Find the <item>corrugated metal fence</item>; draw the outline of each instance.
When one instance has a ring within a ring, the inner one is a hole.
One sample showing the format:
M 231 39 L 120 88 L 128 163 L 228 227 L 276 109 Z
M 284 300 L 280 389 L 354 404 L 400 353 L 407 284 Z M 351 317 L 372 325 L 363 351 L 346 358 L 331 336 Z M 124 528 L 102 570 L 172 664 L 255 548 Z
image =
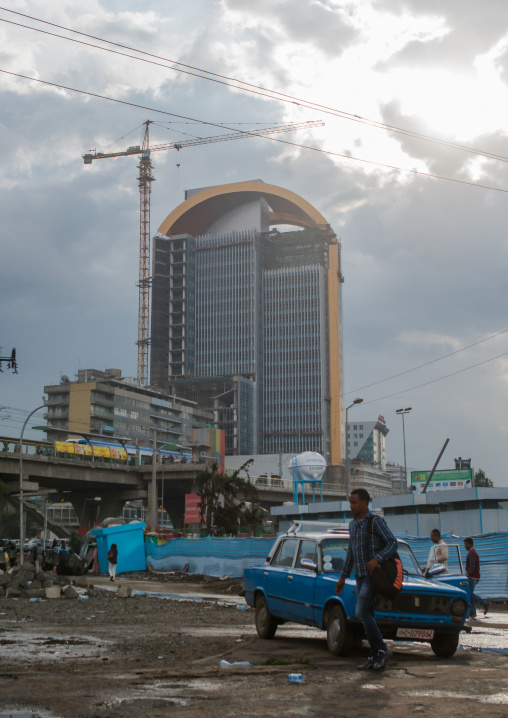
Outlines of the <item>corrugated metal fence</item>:
M 199 539 L 173 539 L 162 545 L 156 545 L 149 541 L 145 542 L 147 565 L 157 570 L 168 571 L 182 570 L 189 563 L 189 573 L 196 573 L 218 577 L 226 574 L 234 578 L 241 577 L 245 568 L 262 565 L 274 542 L 273 538 L 218 538 L 208 537 Z M 485 598 L 501 600 L 508 600 L 508 531 L 474 536 L 474 545 L 480 557 L 481 578 L 476 593 Z M 397 536 L 410 544 L 420 565 L 425 566 L 432 543 L 429 538 L 420 538 L 398 533 Z M 460 545 L 463 563 L 465 568 L 466 551 L 463 546 L 463 538 L 449 534 L 444 534 L 443 538 L 446 543 Z
M 480 557 L 480 569 L 481 579 L 474 592 L 484 598 L 499 600 L 508 600 L 508 532 L 498 532 L 473 536 L 474 546 Z M 397 537 L 403 539 L 409 543 L 420 565 L 425 566 L 432 543 L 430 538 L 422 538 L 410 536 L 406 534 L 396 533 Z M 465 570 L 466 552 L 463 542 L 464 537 L 443 533 L 442 537 L 446 544 L 456 544 L 460 546 L 463 564 Z

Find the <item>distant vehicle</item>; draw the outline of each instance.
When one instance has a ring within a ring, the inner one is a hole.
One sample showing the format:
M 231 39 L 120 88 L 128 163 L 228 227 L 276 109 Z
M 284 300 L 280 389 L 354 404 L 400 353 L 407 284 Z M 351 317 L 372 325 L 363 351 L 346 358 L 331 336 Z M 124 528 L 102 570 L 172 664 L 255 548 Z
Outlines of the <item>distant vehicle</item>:
M 326 630 L 328 648 L 334 656 L 346 655 L 353 642 L 364 639 L 363 625 L 355 616 L 356 598 L 356 584 L 353 573 L 346 581 L 344 591 L 339 596 L 335 592 L 335 586 L 343 568 L 349 543 L 349 534 L 346 526 L 329 530 L 305 531 L 304 522 L 297 522 L 284 534 L 280 535 L 269 554 L 264 566 L 244 569 L 244 594 L 247 604 L 255 608 L 255 622 L 259 638 L 272 639 L 279 625 L 290 621 Z M 407 542 L 399 540 L 398 552 L 403 565 L 404 577 L 402 592 L 395 599 L 376 598 L 376 620 L 384 637 L 392 640 L 428 642 L 436 655 L 445 658 L 453 656 L 458 646 L 461 631 L 471 632 L 471 628 L 464 625 L 470 613 L 470 602 L 468 582 L 462 574 L 437 578 L 445 570 L 443 566 L 432 567 L 431 578 L 425 578 Z

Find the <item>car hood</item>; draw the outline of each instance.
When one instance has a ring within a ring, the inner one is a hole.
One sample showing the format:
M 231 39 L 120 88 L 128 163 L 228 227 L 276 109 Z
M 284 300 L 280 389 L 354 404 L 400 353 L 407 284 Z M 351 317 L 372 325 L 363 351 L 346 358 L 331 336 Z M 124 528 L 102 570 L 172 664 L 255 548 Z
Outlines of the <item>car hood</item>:
M 453 586 L 448 583 L 437 581 L 433 581 L 429 579 L 422 577 L 410 575 L 404 575 L 402 592 L 412 592 L 417 591 L 423 593 L 433 593 L 437 592 L 461 595 L 465 592 L 461 589 Z

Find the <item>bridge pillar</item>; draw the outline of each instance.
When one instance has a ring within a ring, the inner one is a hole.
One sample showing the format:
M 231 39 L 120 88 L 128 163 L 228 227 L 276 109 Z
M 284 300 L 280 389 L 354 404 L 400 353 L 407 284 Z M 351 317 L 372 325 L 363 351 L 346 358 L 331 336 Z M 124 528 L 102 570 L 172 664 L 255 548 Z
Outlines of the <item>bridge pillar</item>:
M 107 491 L 99 490 L 99 492 L 81 492 L 73 491 L 66 494 L 66 500 L 71 502 L 78 516 L 80 529 L 88 529 L 108 518 L 120 516 L 126 501 L 146 498 L 146 491 L 133 490 L 115 491 Z M 100 501 L 96 500 L 100 497 Z

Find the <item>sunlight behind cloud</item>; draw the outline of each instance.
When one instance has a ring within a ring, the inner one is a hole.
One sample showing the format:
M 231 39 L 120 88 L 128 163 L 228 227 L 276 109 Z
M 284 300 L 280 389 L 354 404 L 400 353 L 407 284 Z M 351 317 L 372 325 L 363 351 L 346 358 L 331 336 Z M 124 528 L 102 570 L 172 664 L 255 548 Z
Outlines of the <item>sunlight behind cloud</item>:
M 418 116 L 433 130 L 455 138 L 459 141 L 495 131 L 508 120 L 508 89 L 501 81 L 492 63 L 478 62 L 475 75 L 467 76 L 451 72 L 424 69 L 418 70 L 399 70 L 395 74 L 403 114 Z

